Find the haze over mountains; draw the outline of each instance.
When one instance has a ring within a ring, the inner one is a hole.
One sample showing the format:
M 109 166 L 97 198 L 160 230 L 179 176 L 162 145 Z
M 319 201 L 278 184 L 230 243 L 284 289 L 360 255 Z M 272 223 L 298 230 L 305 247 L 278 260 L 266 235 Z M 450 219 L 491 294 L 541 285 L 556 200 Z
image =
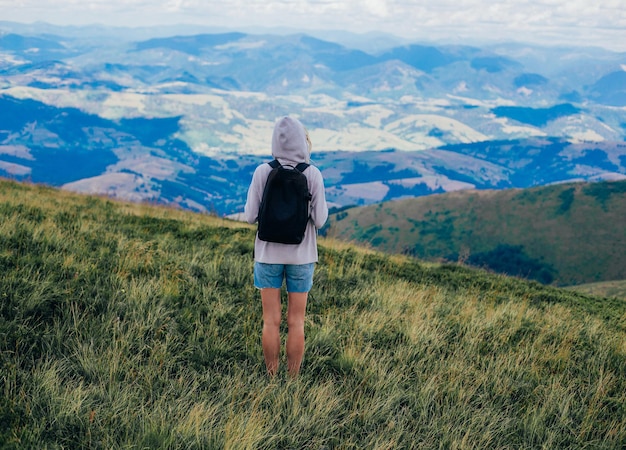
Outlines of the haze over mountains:
M 228 214 L 240 211 L 251 172 L 257 163 L 268 158 L 273 120 L 284 114 L 296 114 L 310 130 L 314 144 L 314 160 L 324 172 L 331 204 L 338 207 L 461 189 L 523 187 L 575 180 L 610 180 L 626 178 L 626 55 L 595 48 L 542 48 L 517 44 L 502 44 L 481 48 L 466 46 L 406 45 L 382 48 L 364 43 L 358 49 L 306 35 L 255 35 L 238 32 L 140 36 L 138 30 L 37 27 L 3 22 L 0 37 L 0 173 L 13 178 L 43 182 L 83 192 L 103 193 L 123 198 L 177 204 L 190 209 Z

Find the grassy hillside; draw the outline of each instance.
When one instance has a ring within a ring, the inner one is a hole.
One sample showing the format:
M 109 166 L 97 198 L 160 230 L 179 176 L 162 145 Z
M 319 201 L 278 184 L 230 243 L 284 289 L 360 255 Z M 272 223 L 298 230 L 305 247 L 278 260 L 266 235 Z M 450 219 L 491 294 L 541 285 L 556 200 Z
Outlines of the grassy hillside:
M 390 256 L 324 240 L 306 322 L 307 350 L 300 379 L 266 378 L 260 342 L 261 312 L 258 294 L 251 284 L 253 229 L 207 216 L 62 193 L 51 189 L 0 182 L 0 389 L 0 448 L 223 448 L 227 449 L 322 448 L 360 449 L 431 448 L 620 448 L 626 440 L 626 303 L 616 299 L 602 299 L 453 265 L 424 264 L 410 258 Z
M 575 286 L 571 289 L 587 294 L 604 297 L 614 297 L 626 300 L 626 280 L 621 280 L 615 281 L 593 283 Z
M 512 275 L 523 276 L 543 282 L 569 285 L 626 278 L 626 181 L 615 182 L 568 184 L 520 190 L 490 191 L 465 191 L 396 201 L 342 211 L 331 217 L 328 235 L 347 240 L 354 240 L 388 252 L 407 253 L 421 258 L 458 260 Z

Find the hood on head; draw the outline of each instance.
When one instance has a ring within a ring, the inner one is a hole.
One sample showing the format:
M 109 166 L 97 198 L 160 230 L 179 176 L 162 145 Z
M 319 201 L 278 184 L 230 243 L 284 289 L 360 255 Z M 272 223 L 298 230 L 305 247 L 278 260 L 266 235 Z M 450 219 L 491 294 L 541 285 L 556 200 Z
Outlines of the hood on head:
M 300 121 L 292 117 L 286 116 L 277 121 L 274 128 L 272 140 L 272 156 L 277 159 L 281 160 L 282 163 L 289 162 L 297 164 L 303 162 L 310 163 L 310 142 L 305 128 Z

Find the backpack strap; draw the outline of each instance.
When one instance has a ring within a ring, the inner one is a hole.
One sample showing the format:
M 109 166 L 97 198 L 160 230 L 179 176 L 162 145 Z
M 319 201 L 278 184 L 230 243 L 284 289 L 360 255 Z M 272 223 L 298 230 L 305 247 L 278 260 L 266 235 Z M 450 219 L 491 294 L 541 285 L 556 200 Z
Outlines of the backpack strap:
M 309 164 L 302 162 L 304 163 L 299 163 L 296 167 L 297 170 L 301 172 L 304 172 L 309 166 Z
M 295 166 L 295 170 L 296 169 L 300 172 L 304 172 L 310 165 L 310 164 L 302 162 Z M 274 159 L 274 160 L 268 163 L 273 169 L 280 167 L 281 167 L 281 165 L 277 159 Z

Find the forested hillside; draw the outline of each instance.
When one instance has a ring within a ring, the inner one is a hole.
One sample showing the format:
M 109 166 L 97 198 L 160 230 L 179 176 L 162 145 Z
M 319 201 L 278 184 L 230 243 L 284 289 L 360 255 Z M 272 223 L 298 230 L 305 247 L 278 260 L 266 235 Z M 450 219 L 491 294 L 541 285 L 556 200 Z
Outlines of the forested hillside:
M 525 277 L 548 283 L 567 285 L 626 279 L 626 181 L 594 183 L 575 183 L 525 189 L 513 189 L 501 191 L 465 191 L 387 202 L 365 207 L 344 210 L 332 215 L 327 231 L 329 236 L 357 242 L 388 252 L 409 254 L 424 259 L 458 261 L 512 275 Z

